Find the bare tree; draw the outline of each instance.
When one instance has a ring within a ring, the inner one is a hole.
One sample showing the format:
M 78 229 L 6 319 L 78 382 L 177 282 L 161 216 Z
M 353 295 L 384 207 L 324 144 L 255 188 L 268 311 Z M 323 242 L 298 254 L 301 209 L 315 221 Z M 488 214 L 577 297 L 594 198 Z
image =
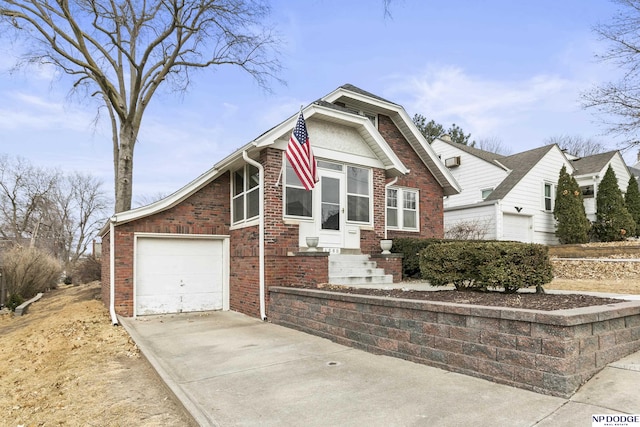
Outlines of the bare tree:
M 102 182 L 89 174 L 74 173 L 64 175 L 58 171 L 35 167 L 24 159 L 19 158 L 14 161 L 5 156 L 0 156 L 0 237 L 16 245 L 37 247 L 44 250 L 66 264 L 74 264 L 86 251 L 89 244 L 107 217 L 108 198 L 104 194 Z
M 90 175 L 76 172 L 65 176 L 57 190 L 53 195 L 53 205 L 55 209 L 50 218 L 53 245 L 57 251 L 56 255 L 65 265 L 74 264 L 87 250 L 89 245 L 108 216 L 107 212 L 108 200 L 102 188 L 103 182 Z
M 132 197 L 133 156 L 144 112 L 160 86 L 167 81 L 176 91 L 185 91 L 190 83 L 190 71 L 221 65 L 235 65 L 250 74 L 262 88 L 268 88 L 268 82 L 277 75 L 280 66 L 275 49 L 279 43 L 271 30 L 261 23 L 270 13 L 269 7 L 260 0 L 171 0 L 148 2 L 138 2 L 130 0 L 59 0 L 52 2 L 45 0 L 0 0 L 0 17 L 7 28 L 14 28 L 22 38 L 31 37 L 34 50 L 25 56 L 27 62 L 51 64 L 74 79 L 73 90 L 81 88 L 97 98 L 106 109 L 111 123 L 115 182 L 115 212 L 130 210 Z
M 502 140 L 498 137 L 494 136 L 481 139 L 473 146 L 476 148 L 498 154 L 504 155 L 508 155 L 512 154 L 512 150 L 508 147 L 504 145 Z
M 566 135 L 553 136 L 546 139 L 544 145 L 557 144 L 559 148 L 576 157 L 584 157 L 609 151 L 609 148 L 602 143 L 602 142 L 592 138 L 586 138 L 579 135 Z
M 50 196 L 58 184 L 59 173 L 32 166 L 29 162 L 22 158 L 12 159 L 5 155 L 0 157 L 0 235 L 3 239 L 22 244 L 29 240 L 33 241 L 36 237 L 42 223 L 46 221 L 44 215 Z
M 614 0 L 622 7 L 608 24 L 598 25 L 595 30 L 602 40 L 608 43 L 608 49 L 598 58 L 603 61 L 611 62 L 621 69 L 624 73 L 619 81 L 604 83 L 582 94 L 583 106 L 587 108 L 593 108 L 602 114 L 601 119 L 611 133 L 626 136 L 628 147 L 639 144 L 638 133 L 640 125 L 640 0 Z
M 164 199 L 168 195 L 162 192 L 157 192 L 152 194 L 143 194 L 136 197 L 135 204 L 136 207 L 140 207 L 148 205 L 160 200 Z

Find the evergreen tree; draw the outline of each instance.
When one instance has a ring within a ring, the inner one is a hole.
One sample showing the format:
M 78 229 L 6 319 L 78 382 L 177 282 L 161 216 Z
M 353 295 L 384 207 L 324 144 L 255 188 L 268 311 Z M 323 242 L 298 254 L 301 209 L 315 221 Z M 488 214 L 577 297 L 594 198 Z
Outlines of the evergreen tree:
M 619 241 L 635 235 L 636 229 L 635 221 L 627 209 L 613 169 L 609 166 L 602 180 L 599 185 L 596 200 L 597 211 L 594 226 L 595 235 L 599 240 L 604 242 L 611 241 Z
M 562 244 L 568 244 L 585 243 L 589 241 L 589 235 L 590 223 L 586 216 L 582 195 L 579 186 L 574 177 L 568 174 L 564 164 L 559 175 L 554 210 L 554 217 L 557 223 L 556 235 Z
M 629 212 L 633 218 L 636 224 L 636 231 L 635 235 L 640 237 L 640 189 L 637 180 L 632 174 L 628 183 L 627 190 L 625 196 L 625 200 L 626 206 Z
M 426 118 L 419 114 L 415 114 L 412 120 L 418 129 L 430 144 L 435 139 L 447 133 L 451 138 L 452 142 L 458 143 L 471 146 L 475 146 L 475 141 L 470 141 L 471 134 L 465 134 L 462 128 L 454 123 L 449 129 L 445 130 L 444 126 L 434 121 L 433 119 L 427 122 Z

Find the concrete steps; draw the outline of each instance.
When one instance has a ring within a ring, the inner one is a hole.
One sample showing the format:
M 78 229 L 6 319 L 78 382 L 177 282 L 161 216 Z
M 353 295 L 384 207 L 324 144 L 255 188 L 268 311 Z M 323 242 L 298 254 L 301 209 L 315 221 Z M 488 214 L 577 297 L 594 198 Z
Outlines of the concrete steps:
M 377 268 L 376 261 L 370 261 L 368 255 L 331 254 L 329 257 L 329 284 L 354 286 L 376 284 L 393 284 L 393 276 L 385 273 L 383 268 Z

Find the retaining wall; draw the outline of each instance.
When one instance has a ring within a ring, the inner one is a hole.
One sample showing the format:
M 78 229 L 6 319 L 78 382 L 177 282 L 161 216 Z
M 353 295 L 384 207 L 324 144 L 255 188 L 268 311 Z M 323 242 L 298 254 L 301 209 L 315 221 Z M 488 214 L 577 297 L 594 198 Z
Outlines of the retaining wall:
M 383 354 L 555 396 L 569 397 L 585 382 L 608 364 L 640 349 L 640 301 L 626 302 L 604 306 L 552 311 L 525 310 L 367 296 L 297 288 L 270 287 L 269 318 L 271 322 L 330 339 L 335 342 L 378 354 Z

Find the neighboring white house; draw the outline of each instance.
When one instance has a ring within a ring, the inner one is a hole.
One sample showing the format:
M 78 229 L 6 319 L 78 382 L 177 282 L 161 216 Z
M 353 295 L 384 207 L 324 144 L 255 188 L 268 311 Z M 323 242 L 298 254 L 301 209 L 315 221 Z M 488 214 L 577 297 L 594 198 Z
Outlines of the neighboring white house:
M 444 222 L 445 232 L 450 231 L 460 224 L 485 229 L 483 239 L 510 240 L 548 244 L 558 243 L 555 233 L 555 221 L 553 217 L 553 207 L 560 168 L 564 165 L 569 173 L 574 173 L 574 167 L 557 145 L 549 145 L 509 156 L 505 156 L 451 142 L 446 139 L 436 139 L 431 145 L 462 188 L 462 193 L 446 197 L 444 201 Z
M 576 179 L 582 190 L 586 214 L 591 221 L 595 220 L 597 189 L 610 164 L 616 175 L 620 189 L 625 192 L 630 176 L 630 172 L 619 152 L 615 151 L 579 158 L 565 154 L 558 146 L 554 144 L 507 156 L 493 153 L 453 142 L 445 136 L 434 140 L 431 146 L 462 188 L 461 193 L 445 197 L 443 205 L 445 234 L 451 236 L 454 230 L 461 227 L 483 230 L 482 239 L 511 240 L 547 244 L 558 244 L 555 234 L 556 225 L 553 216 L 553 209 L 559 172 L 563 165 Z
M 588 219 L 592 221 L 596 220 L 596 199 L 599 185 L 609 166 L 613 168 L 617 179 L 619 188 L 625 193 L 627 188 L 628 182 L 631 175 L 629 169 L 626 165 L 619 151 L 608 152 L 571 160 L 575 168 L 574 176 L 582 191 L 585 209 Z

